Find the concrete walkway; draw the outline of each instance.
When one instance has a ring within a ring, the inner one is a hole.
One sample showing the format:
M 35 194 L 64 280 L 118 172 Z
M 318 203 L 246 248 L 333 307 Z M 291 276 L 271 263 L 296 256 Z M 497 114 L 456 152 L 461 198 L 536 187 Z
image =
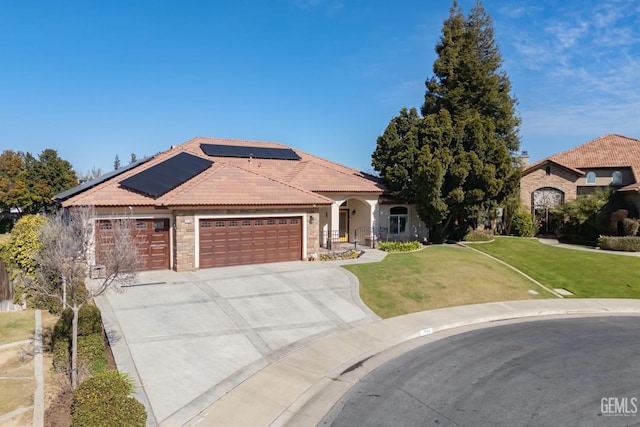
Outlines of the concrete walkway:
M 563 317 L 585 315 L 640 315 L 640 300 L 612 299 L 566 299 L 562 300 L 537 300 L 504 302 L 463 306 L 422 312 L 378 321 L 332 335 L 302 348 L 273 363 L 259 371 L 194 418 L 188 425 L 193 426 L 315 426 L 346 391 L 369 372 L 395 356 L 425 343 L 477 327 L 488 327 L 510 319 L 537 320 L 554 316 Z
M 333 333 L 351 329 L 380 319 L 360 301 L 357 278 L 338 266 L 348 263 L 374 262 L 384 258 L 385 252 L 367 249 L 364 255 L 354 260 L 322 262 L 291 262 L 208 269 L 192 272 L 157 271 L 141 273 L 136 284 L 117 294 L 111 294 L 97 298 L 96 302 L 102 313 L 104 323 L 118 369 L 129 374 L 137 386 L 136 397 L 146 406 L 150 425 L 182 426 L 207 407 L 257 372 L 294 351 Z
M 544 244 L 561 248 L 574 250 L 590 252 L 594 252 L 602 254 L 640 257 L 640 252 L 610 251 L 612 250 L 602 250 L 599 248 L 594 248 L 585 246 L 575 245 L 560 243 L 557 239 L 545 238 L 538 238 L 538 242 L 539 241 Z
M 35 315 L 35 326 L 34 349 L 34 374 L 36 385 L 34 396 L 33 419 L 33 427 L 42 427 L 44 424 L 44 383 L 43 360 L 43 344 L 42 319 L 41 310 L 36 310 Z

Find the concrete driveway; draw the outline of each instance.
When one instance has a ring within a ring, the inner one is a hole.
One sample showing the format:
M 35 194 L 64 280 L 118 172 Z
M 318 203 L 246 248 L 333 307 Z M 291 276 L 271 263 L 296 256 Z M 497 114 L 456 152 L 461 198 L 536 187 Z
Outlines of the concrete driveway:
M 138 386 L 137 398 L 147 405 L 150 424 L 183 425 L 219 398 L 260 369 L 289 353 L 333 332 L 344 330 L 378 319 L 359 299 L 357 278 L 339 267 L 339 262 L 287 262 L 283 263 L 221 268 L 179 273 L 168 271 L 140 273 L 136 284 L 125 289 L 123 293 L 106 295 L 97 299 L 119 370 L 130 374 Z

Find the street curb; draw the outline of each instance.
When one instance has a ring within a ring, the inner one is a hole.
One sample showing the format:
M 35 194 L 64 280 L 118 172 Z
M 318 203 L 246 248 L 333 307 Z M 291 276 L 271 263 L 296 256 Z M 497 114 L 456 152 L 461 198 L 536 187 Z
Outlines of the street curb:
M 332 335 L 302 348 L 271 364 L 249 378 L 190 421 L 187 425 L 207 425 L 226 426 L 251 425 L 274 426 L 293 425 L 297 426 L 316 425 L 349 388 L 370 371 L 388 360 L 394 348 L 401 352 L 408 350 L 402 348 L 415 338 L 424 337 L 434 340 L 442 338 L 450 331 L 449 335 L 464 332 L 464 327 L 475 326 L 482 327 L 489 326 L 493 322 L 518 319 L 529 321 L 551 316 L 610 315 L 640 315 L 640 300 L 612 299 L 577 299 L 512 301 L 470 305 L 421 312 L 378 321 Z

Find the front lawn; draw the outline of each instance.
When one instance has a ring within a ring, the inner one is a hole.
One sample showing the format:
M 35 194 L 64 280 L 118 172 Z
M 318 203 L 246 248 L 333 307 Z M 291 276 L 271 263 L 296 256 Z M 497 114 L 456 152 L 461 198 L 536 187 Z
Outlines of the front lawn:
M 640 298 L 640 257 L 594 252 L 581 251 L 545 245 L 534 239 L 497 237 L 494 242 L 474 245 L 473 248 L 487 253 L 504 261 L 551 288 L 564 288 L 578 297 L 625 298 Z
M 537 298 L 550 296 L 542 289 L 519 274 L 491 259 L 466 248 L 449 245 L 434 245 L 417 252 L 388 254 L 383 261 L 376 263 L 348 265 L 344 267 L 357 276 L 360 282 L 360 295 L 363 300 L 375 313 L 384 318 L 431 309 L 476 303 Z M 528 289 L 533 289 L 541 294 L 536 296 L 529 293 Z

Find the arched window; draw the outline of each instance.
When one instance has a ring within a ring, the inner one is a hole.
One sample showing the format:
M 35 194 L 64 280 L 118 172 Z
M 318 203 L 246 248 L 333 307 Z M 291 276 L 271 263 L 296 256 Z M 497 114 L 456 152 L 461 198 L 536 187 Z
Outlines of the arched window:
M 389 225 L 389 234 L 395 235 L 404 234 L 406 231 L 407 220 L 408 214 L 408 209 L 405 207 L 398 206 L 390 208 Z
M 596 176 L 595 172 L 591 171 L 586 174 L 586 183 L 589 184 L 595 184 L 596 182 Z
M 612 175 L 612 179 L 611 183 L 614 185 L 621 185 L 622 183 L 622 173 L 619 171 L 614 171 Z

